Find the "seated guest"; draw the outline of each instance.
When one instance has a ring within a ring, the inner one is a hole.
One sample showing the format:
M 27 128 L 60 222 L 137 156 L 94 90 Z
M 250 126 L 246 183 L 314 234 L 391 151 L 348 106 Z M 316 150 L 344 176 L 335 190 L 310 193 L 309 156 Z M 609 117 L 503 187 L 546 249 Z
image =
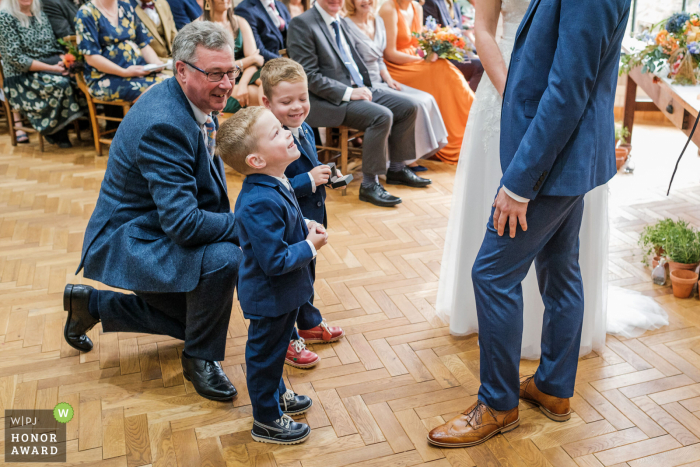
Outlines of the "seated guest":
M 85 2 L 82 0 L 42 0 L 43 10 L 47 16 L 51 24 L 52 29 L 56 38 L 63 38 L 71 35 L 75 35 L 75 31 L 74 20 L 78 10 Z
M 234 55 L 235 64 L 242 70 L 242 74 L 237 78 L 232 96 L 228 100 L 224 112 L 233 113 L 248 106 L 261 106 L 259 95 L 261 91 L 258 84 L 260 75 L 259 69 L 264 63 L 264 59 L 257 49 L 254 36 L 248 22 L 240 16 L 236 16 L 230 0 L 209 0 L 210 8 L 205 8 L 202 19 L 206 21 L 212 21 L 220 24 L 233 35 L 235 44 Z
M 447 131 L 435 99 L 428 93 L 400 84 L 392 78 L 383 59 L 384 51 L 386 47 L 386 32 L 383 20 L 375 15 L 375 9 L 374 0 L 345 0 L 346 23 L 352 37 L 355 41 L 358 53 L 367 67 L 373 87 L 382 87 L 399 91 L 408 98 L 414 100 L 418 106 L 419 110 L 416 120 L 415 136 L 416 152 L 416 159 L 431 156 L 447 144 Z
M 461 72 L 447 60 L 438 58 L 434 53 L 423 59 L 417 55 L 413 33 L 422 30 L 422 10 L 419 4 L 410 0 L 389 0 L 381 6 L 379 13 L 387 30 L 387 46 L 384 53 L 384 57 L 388 70 L 396 81 L 429 93 L 435 98 L 446 126 L 448 134 L 448 144 L 435 154 L 439 159 L 450 164 L 456 164 L 459 158 L 464 133 L 470 108 L 474 98 L 473 93 Z
M 282 1 L 286 7 L 290 14 L 291 18 L 298 16 L 304 12 L 305 12 L 305 6 L 302 0 L 282 0 Z
M 42 12 L 40 0 L 4 0 L 0 9 L 0 51 L 4 76 L 3 91 L 12 109 L 26 116 L 33 128 L 40 132 L 49 143 L 56 144 L 63 148 L 71 147 L 66 126 L 85 113 L 85 101 L 76 94 L 77 87 L 68 74 L 59 55 L 65 53 L 56 40 L 47 16 Z M 20 143 L 27 137 L 23 132 L 17 136 Z
M 203 9 L 201 3 L 196 0 L 167 0 L 169 4 L 175 23 L 176 27 L 178 31 L 191 22 L 201 17 Z
M 132 5 L 141 22 L 147 29 L 154 40 L 149 43 L 160 59 L 166 60 L 172 56 L 172 43 L 177 33 L 177 29 L 172 14 L 169 4 L 166 0 L 131 0 Z
M 425 0 L 423 7 L 424 24 L 427 17 L 433 17 L 441 26 L 445 26 L 453 28 L 462 29 L 462 15 L 460 7 L 454 0 Z M 476 91 L 484 71 L 484 69 L 479 59 L 474 58 L 462 63 L 454 60 L 450 61 L 461 71 L 468 82 L 472 90 Z
M 239 265 L 242 255 L 235 232 L 235 218 L 230 208 L 223 163 L 214 153 L 217 120 L 213 112 L 223 110 L 236 71 L 231 69 L 233 45 L 230 35 L 219 26 L 208 22 L 195 22 L 182 29 L 173 43 L 174 76 L 146 93 L 126 115 L 111 144 L 109 161 L 98 199 L 86 229 L 79 271 L 84 268 L 84 277 L 118 288 L 136 292 L 129 294 L 108 290 L 96 290 L 89 286 L 69 284 L 65 287 L 63 305 L 68 314 L 63 336 L 68 344 L 83 352 L 90 352 L 94 346 L 86 333 L 101 320 L 103 332 L 136 332 L 168 336 L 185 341 L 181 360 L 184 377 L 202 397 L 218 401 L 230 400 L 238 393 L 219 364 L 225 357 L 226 341 Z
M 364 131 L 363 156 L 363 177 L 359 194 L 360 200 L 384 207 L 390 207 L 401 203 L 401 199 L 388 193 L 379 182 L 378 176 L 386 174 L 387 184 L 399 184 L 415 187 L 426 187 L 431 181 L 417 176 L 405 166 L 405 162 L 416 158 L 414 134 L 418 105 L 400 92 L 384 87 L 373 87 L 366 65 L 358 53 L 346 24 L 339 16 L 342 6 L 342 0 L 317 0 L 314 7 L 292 20 L 289 28 L 288 55 L 302 65 L 307 75 L 311 107 L 307 123 L 312 127 L 335 127 L 343 125 Z M 391 166 L 387 172 L 387 154 Z
M 120 99 L 131 102 L 136 101 L 146 89 L 168 77 L 143 69 L 146 64 L 163 64 L 150 45 L 152 38 L 137 16 L 130 3 L 120 0 L 93 0 L 80 8 L 76 17 L 76 35 L 79 51 L 83 53 L 86 63 L 84 73 L 85 79 L 92 96 L 101 100 L 108 101 Z
M 291 17 L 287 9 L 282 2 L 275 0 L 243 0 L 239 5 L 235 7 L 235 13 L 245 19 L 249 23 L 256 41 L 256 45 L 265 61 L 280 57 L 279 51 L 285 48 L 287 32 Z
M 247 384 L 254 418 L 251 434 L 254 441 L 278 444 L 296 444 L 306 439 L 310 433 L 309 425 L 295 422 L 289 415 L 299 415 L 310 409 L 313 403 L 309 397 L 297 395 L 292 389 L 287 389 L 283 377 L 285 357 L 300 307 L 309 301 L 314 292 L 311 266 L 318 250 L 327 243 L 327 234 L 321 225 L 305 219 L 299 209 L 290 182 L 285 176 L 285 168 L 301 155 L 294 143 L 291 131 L 285 130 L 271 112 L 261 107 L 252 107 L 239 112 L 223 124 L 220 131 L 217 151 L 229 166 L 246 176 L 235 206 L 243 258 L 241 266 L 238 296 L 244 317 L 250 320 L 245 352 Z

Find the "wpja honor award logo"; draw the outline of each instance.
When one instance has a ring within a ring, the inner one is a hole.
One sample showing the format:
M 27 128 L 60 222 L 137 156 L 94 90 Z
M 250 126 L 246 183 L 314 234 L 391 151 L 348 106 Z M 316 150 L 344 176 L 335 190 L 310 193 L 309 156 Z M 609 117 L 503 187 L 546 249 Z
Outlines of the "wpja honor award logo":
M 52 410 L 5 410 L 5 464 L 35 462 L 39 463 L 58 462 L 66 462 L 66 425 L 73 417 L 74 411 L 70 404 L 60 403 Z

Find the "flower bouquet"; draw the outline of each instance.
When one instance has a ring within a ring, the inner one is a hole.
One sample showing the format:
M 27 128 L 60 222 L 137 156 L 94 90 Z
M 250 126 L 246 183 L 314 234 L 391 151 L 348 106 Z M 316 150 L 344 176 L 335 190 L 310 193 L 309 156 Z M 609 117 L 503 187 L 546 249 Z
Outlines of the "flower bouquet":
M 700 71 L 697 67 L 700 63 L 700 16 L 696 13 L 676 13 L 669 18 L 655 25 L 649 30 L 637 36 L 638 41 L 640 41 L 645 45 L 642 49 L 630 54 L 623 55 L 621 58 L 620 75 L 627 73 L 632 69 L 638 66 L 642 66 L 642 73 L 664 73 L 676 84 L 696 84 L 700 78 Z
M 58 39 L 58 42 L 66 48 L 67 53 L 60 56 L 63 62 L 65 69 L 71 73 L 75 73 L 83 70 L 85 65 L 83 56 L 80 52 L 75 45 L 63 39 Z
M 429 57 L 433 52 L 439 58 L 463 62 L 469 55 L 467 48 L 467 42 L 459 29 L 455 29 L 439 26 L 434 18 L 429 16 L 423 29 L 419 32 L 414 32 L 413 34 L 418 55 L 424 58 Z

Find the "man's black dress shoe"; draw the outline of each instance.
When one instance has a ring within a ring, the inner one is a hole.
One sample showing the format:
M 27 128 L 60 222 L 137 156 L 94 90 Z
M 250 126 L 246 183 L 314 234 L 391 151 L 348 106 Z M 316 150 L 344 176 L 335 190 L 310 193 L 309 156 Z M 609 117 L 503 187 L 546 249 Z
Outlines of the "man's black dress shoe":
M 310 409 L 313 403 L 311 399 L 307 396 L 302 395 L 298 395 L 293 391 L 288 389 L 279 399 L 280 407 L 284 414 L 291 415 L 298 415 L 304 413 Z
M 227 401 L 232 399 L 237 395 L 237 391 L 221 367 L 220 362 L 185 357 L 183 354 L 181 360 L 182 361 L 183 373 L 184 378 L 192 383 L 197 393 L 201 396 L 208 399 L 218 401 Z
M 362 201 L 368 202 L 377 206 L 384 207 L 394 207 L 402 202 L 401 198 L 396 197 L 387 192 L 380 183 L 375 183 L 366 189 L 364 186 L 360 186 L 359 199 Z
M 293 444 L 297 444 L 305 440 L 310 435 L 310 429 L 307 424 L 294 422 L 292 418 L 287 415 L 283 415 L 280 419 L 267 423 L 262 423 L 255 420 L 251 433 L 253 439 L 258 442 L 288 445 Z
M 64 337 L 69 345 L 78 350 L 88 352 L 92 350 L 93 344 L 90 338 L 85 335 L 100 321 L 89 313 L 88 308 L 90 293 L 94 290 L 91 286 L 67 284 L 64 290 L 63 302 L 64 310 L 68 312 L 67 320 L 64 329 Z
M 408 167 L 404 166 L 401 170 L 395 171 L 388 171 L 386 175 L 387 184 L 400 185 L 405 185 L 411 187 L 425 187 L 433 182 L 429 179 L 426 179 L 418 176 L 412 171 Z

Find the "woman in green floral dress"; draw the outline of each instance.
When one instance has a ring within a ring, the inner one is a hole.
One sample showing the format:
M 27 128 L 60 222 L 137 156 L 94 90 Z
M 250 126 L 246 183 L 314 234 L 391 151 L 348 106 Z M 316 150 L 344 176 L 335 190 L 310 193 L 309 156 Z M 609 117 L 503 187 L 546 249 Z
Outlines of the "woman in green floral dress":
M 67 132 L 67 125 L 83 114 L 85 110 L 84 98 L 78 97 L 76 84 L 68 75 L 58 55 L 64 52 L 56 41 L 48 19 L 41 9 L 40 0 L 3 0 L 0 9 L 0 54 L 5 80 L 3 84 L 5 93 L 12 108 L 25 115 L 33 127 L 42 134 L 49 143 L 57 144 L 61 147 L 71 147 Z
M 144 71 L 145 64 L 163 64 L 149 44 L 153 38 L 139 19 L 130 3 L 119 0 L 92 0 L 80 8 L 75 19 L 78 48 L 85 58 L 86 63 L 84 75 L 91 94 L 98 99 L 109 101 L 118 99 L 133 102 L 149 87 L 167 78 L 166 75 Z

